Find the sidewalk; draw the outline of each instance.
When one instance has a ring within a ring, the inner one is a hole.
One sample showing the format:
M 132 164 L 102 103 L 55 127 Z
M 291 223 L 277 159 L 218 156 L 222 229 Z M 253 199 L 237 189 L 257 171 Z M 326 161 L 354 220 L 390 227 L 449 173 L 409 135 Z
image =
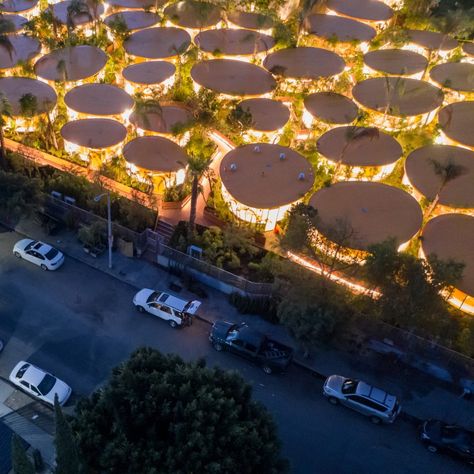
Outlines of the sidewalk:
M 405 412 L 412 417 L 421 419 L 430 418 L 439 418 L 448 422 L 461 424 L 474 430 L 474 402 L 460 398 L 461 389 L 440 381 L 423 373 L 383 358 L 372 353 L 368 356 L 360 353 L 349 353 L 321 348 L 315 351 L 309 359 L 303 359 L 301 351 L 296 351 L 295 362 L 321 378 L 334 373 L 359 378 L 384 388 L 400 397 Z M 131 285 L 138 289 L 143 287 L 167 289 L 172 282 L 179 283 L 179 279 L 147 260 L 126 257 L 117 252 L 113 253 L 113 269 L 108 268 L 107 254 L 94 258 L 84 252 L 74 232 L 62 230 L 55 236 L 46 235 L 42 228 L 32 220 L 23 220 L 16 227 L 16 231 L 36 239 L 50 243 L 65 253 L 69 258 L 73 258 Z M 296 348 L 297 344 L 282 326 L 271 324 L 257 316 L 239 314 L 235 308 L 229 304 L 227 296 L 216 290 L 205 287 L 209 297 L 203 300 L 201 317 L 209 322 L 220 319 L 238 322 L 246 321 L 257 329 L 280 341 Z M 184 289 L 179 294 L 186 298 L 197 297 Z

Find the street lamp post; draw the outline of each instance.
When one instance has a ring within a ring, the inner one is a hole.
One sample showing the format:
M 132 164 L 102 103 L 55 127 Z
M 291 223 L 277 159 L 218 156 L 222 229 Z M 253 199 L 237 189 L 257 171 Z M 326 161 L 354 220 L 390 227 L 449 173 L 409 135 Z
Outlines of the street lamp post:
M 111 269 L 112 267 L 112 251 L 113 237 L 112 232 L 111 209 L 111 203 L 110 194 L 111 193 L 107 192 L 94 197 L 94 202 L 99 202 L 104 195 L 108 196 L 107 197 L 107 217 L 108 251 L 108 268 Z

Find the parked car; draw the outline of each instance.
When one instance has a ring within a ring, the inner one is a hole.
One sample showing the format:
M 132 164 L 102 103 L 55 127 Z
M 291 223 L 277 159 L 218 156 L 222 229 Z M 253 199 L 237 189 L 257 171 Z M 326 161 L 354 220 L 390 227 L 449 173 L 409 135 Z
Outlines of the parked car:
M 61 406 L 65 404 L 72 393 L 72 389 L 64 382 L 47 372 L 25 361 L 20 361 L 11 372 L 9 379 L 12 383 L 30 395 L 42 401 L 54 406 L 55 395 L 58 395 L 58 401 Z
M 167 293 L 150 289 L 142 289 L 133 297 L 133 303 L 138 311 L 143 312 L 147 312 L 162 319 L 168 321 L 169 325 L 174 328 L 192 324 L 192 318 L 196 313 L 202 302 L 196 300 L 188 301 L 177 297 Z
M 41 269 L 45 270 L 57 270 L 64 262 L 64 256 L 60 251 L 45 243 L 30 239 L 23 239 L 14 244 L 13 253 L 17 258 L 21 258 L 40 266 Z
M 238 325 L 228 322 L 220 321 L 216 321 L 213 325 L 209 335 L 209 339 L 216 351 L 221 351 L 225 349 L 235 353 L 261 366 L 266 374 L 270 374 L 275 371 L 282 372 L 287 369 L 293 357 L 293 349 L 283 344 L 268 338 L 261 333 L 250 328 L 244 323 Z
M 459 426 L 445 424 L 441 421 L 437 420 L 427 420 L 422 424 L 420 436 L 422 441 L 430 452 L 445 452 L 453 456 L 461 459 L 471 464 L 474 464 L 474 432 L 465 429 Z
M 323 387 L 323 394 L 328 398 L 329 402 L 336 405 L 340 403 L 361 413 L 369 417 L 372 422 L 376 424 L 383 422 L 392 423 L 401 411 L 401 407 L 396 397 L 390 394 L 385 391 L 358 380 L 344 377 L 339 375 L 331 375 L 326 380 Z

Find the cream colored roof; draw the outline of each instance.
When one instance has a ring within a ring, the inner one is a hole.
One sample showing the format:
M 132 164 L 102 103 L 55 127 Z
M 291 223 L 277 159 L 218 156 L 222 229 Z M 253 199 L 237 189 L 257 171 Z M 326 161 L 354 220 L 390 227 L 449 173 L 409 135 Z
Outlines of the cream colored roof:
M 38 76 L 51 81 L 57 81 L 72 82 L 90 77 L 96 74 L 104 67 L 107 60 L 107 55 L 100 49 L 96 47 L 87 45 L 68 47 L 55 50 L 39 59 L 35 65 L 35 71 Z
M 195 44 L 203 51 L 213 53 L 217 51 L 226 55 L 250 55 L 270 50 L 274 45 L 274 41 L 271 36 L 251 30 L 230 28 L 223 28 L 221 29 L 212 29 L 203 31 L 197 35 L 194 39 Z
M 50 110 L 56 105 L 57 97 L 56 93 L 52 87 L 41 81 L 34 79 L 23 77 L 4 77 L 0 79 L 0 91 L 7 99 L 11 106 L 13 116 L 21 116 L 20 99 L 27 94 L 31 94 L 37 98 L 37 114 L 43 113 Z
M 186 167 L 188 157 L 182 148 L 174 142 L 166 138 L 158 136 L 143 136 L 130 141 L 123 147 L 123 154 L 126 161 L 144 170 L 156 173 L 166 173 L 175 172 Z
M 305 98 L 304 103 L 305 108 L 316 118 L 330 123 L 343 124 L 352 122 L 357 116 L 358 112 L 358 108 L 350 98 L 333 92 L 318 92 L 309 95 Z
M 0 69 L 8 69 L 16 66 L 20 62 L 26 62 L 32 59 L 40 53 L 41 47 L 39 41 L 34 38 L 23 35 L 12 35 L 14 34 L 8 36 L 13 48 L 11 58 L 6 48 L 0 47 Z
M 349 18 L 346 18 L 333 15 L 315 14 L 308 15 L 306 22 L 306 28 L 309 33 L 329 39 L 335 38 L 339 41 L 343 42 L 362 41 L 370 41 L 376 34 L 375 29 L 365 24 Z
M 167 0 L 103 0 L 108 4 L 114 7 L 120 8 L 133 9 L 146 9 L 152 7 L 160 8 Z
M 63 24 L 67 24 L 68 20 L 68 8 L 72 2 L 71 0 L 65 0 L 60 2 L 59 2 L 52 5 L 53 12 L 58 21 Z M 90 17 L 86 14 L 79 14 L 72 15 L 72 19 L 73 23 L 77 26 L 86 24 L 92 22 L 94 19 L 94 8 L 89 8 Z M 96 9 L 97 17 L 98 19 L 104 12 L 104 7 L 102 4 L 98 4 Z
M 173 131 L 173 127 L 179 124 L 188 124 L 193 118 L 191 113 L 187 108 L 177 105 L 161 105 L 161 110 L 155 111 L 151 111 L 145 114 L 137 116 L 135 112 L 132 113 L 130 117 L 130 122 L 144 130 L 160 133 L 171 134 Z
M 16 32 L 23 30 L 25 25 L 28 21 L 29 20 L 25 17 L 17 14 L 4 14 L 6 15 L 2 15 L 2 19 L 5 20 L 10 21 L 13 25 L 15 33 Z
M 259 131 L 273 131 L 281 128 L 286 124 L 290 117 L 290 110 L 280 101 L 264 98 L 254 98 L 245 100 L 239 103 L 240 107 L 251 114 L 252 118 L 252 124 L 251 129 Z
M 281 49 L 268 55 L 265 59 L 263 65 L 269 71 L 274 72 L 274 68 L 282 69 L 282 74 L 277 71 L 276 74 L 280 74 L 286 77 L 302 79 L 316 79 L 322 77 L 330 77 L 338 74 L 344 70 L 345 64 L 343 59 L 333 52 L 321 48 L 307 47 L 297 47 L 293 48 Z
M 457 47 L 458 43 L 456 40 L 448 36 L 438 32 L 429 31 L 425 30 L 409 30 L 411 29 L 405 31 L 413 43 L 431 50 L 451 50 Z
M 72 109 L 80 113 L 100 116 L 113 115 L 119 115 L 132 108 L 134 104 L 133 99 L 122 89 L 116 86 L 105 84 L 96 83 L 94 84 L 85 84 L 74 88 L 67 92 L 64 98 L 66 105 Z
M 466 42 L 465 44 L 464 42 L 463 48 L 462 48 L 465 53 L 471 56 L 474 56 L 474 42 Z
M 374 21 L 385 21 L 390 19 L 394 13 L 390 7 L 381 1 L 373 0 L 328 0 L 327 5 L 328 8 L 337 12 L 338 13 L 354 18 L 363 20 Z
M 474 217 L 462 214 L 445 214 L 430 220 L 426 226 L 423 233 L 422 247 L 425 255 L 435 254 L 440 259 L 445 261 L 450 259 L 465 265 L 463 270 L 462 279 L 457 285 L 460 290 L 474 297 Z
M 412 238 L 420 228 L 422 223 L 422 212 L 418 203 L 411 195 L 400 189 L 379 183 L 359 181 L 338 182 L 319 190 L 310 199 L 310 205 L 317 209 L 320 220 L 319 231 L 327 235 L 335 231 L 339 233 L 343 231 L 347 247 L 365 250 L 368 246 L 393 238 L 400 244 L 406 242 Z
M 230 11 L 227 15 L 228 20 L 232 23 L 243 28 L 258 30 L 263 30 L 271 28 L 274 24 L 273 19 L 269 16 L 259 13 L 252 12 L 234 11 Z
M 458 62 L 452 62 L 450 63 L 438 64 L 431 69 L 430 74 L 431 79 L 444 87 L 455 90 L 467 92 L 474 92 L 474 64 Z
M 418 149 L 409 154 L 405 162 L 405 172 L 411 183 L 416 189 L 430 200 L 434 199 L 437 193 L 440 192 L 439 202 L 444 205 L 463 208 L 474 208 L 474 152 L 464 148 L 446 145 L 429 145 Z M 435 172 L 436 163 L 443 165 L 451 164 L 458 166 L 459 176 L 448 182 L 443 187 L 443 177 Z
M 240 146 L 226 154 L 220 163 L 220 175 L 222 183 L 229 193 L 239 202 L 248 207 L 263 209 L 277 208 L 294 202 L 302 198 L 312 187 L 314 180 L 313 170 L 309 162 L 297 152 L 286 147 L 274 144 L 259 143 Z M 300 173 L 304 173 L 304 180 L 298 179 Z M 283 152 L 284 159 L 279 158 Z M 258 153 L 255 147 L 259 147 Z M 235 165 L 236 169 L 232 170 Z
M 375 128 L 345 126 L 334 128 L 323 134 L 317 142 L 318 151 L 329 160 L 351 166 L 369 166 L 373 167 L 382 166 L 393 163 L 401 157 L 402 153 L 402 148 L 395 138 L 380 130 L 374 135 L 369 133 Z M 370 132 L 365 135 L 364 132 Z
M 172 63 L 165 61 L 144 61 L 144 62 L 133 64 L 125 68 L 122 72 L 123 77 L 127 80 L 134 83 L 148 85 L 155 84 L 159 84 L 175 74 L 176 68 Z
M 253 64 L 241 61 L 226 59 L 217 59 L 215 60 L 201 61 L 193 66 L 191 70 L 191 75 L 194 81 L 201 85 L 214 91 L 231 95 L 252 96 L 261 95 L 272 91 L 276 86 L 275 80 L 269 72 L 262 68 Z
M 189 46 L 191 39 L 188 33 L 183 29 L 172 27 L 155 27 L 138 31 L 134 33 L 125 41 L 124 46 L 127 53 L 138 57 L 142 57 L 152 59 L 170 58 L 182 53 Z
M 103 149 L 108 148 L 117 144 L 124 140 L 126 136 L 126 128 L 119 122 L 115 120 L 100 118 L 92 118 L 73 121 L 67 123 L 62 127 L 61 132 L 62 137 L 69 142 L 73 143 L 86 148 L 97 149 Z
M 447 105 L 440 110 L 438 114 L 438 120 L 441 127 L 445 134 L 450 138 L 464 145 L 474 148 L 474 101 L 467 101 L 463 102 L 458 102 Z
M 204 2 L 189 0 L 184 1 L 180 1 L 167 6 L 164 11 L 165 15 L 174 23 L 182 27 L 195 29 L 211 27 L 217 24 L 221 18 L 221 12 L 220 8 L 208 2 Z
M 146 28 L 151 27 L 157 24 L 161 20 L 160 16 L 155 13 L 151 12 L 143 11 L 123 11 L 112 14 L 108 16 L 104 19 L 104 23 L 109 26 L 111 22 L 117 21 L 118 19 L 122 19 L 126 26 L 128 30 L 132 31 L 133 30 Z
M 418 53 L 409 50 L 399 49 L 382 49 L 369 52 L 364 55 L 364 60 L 365 64 L 374 70 L 396 75 L 411 75 L 425 70 L 428 62 L 424 56 Z
M 367 79 L 357 84 L 352 91 L 354 99 L 363 106 L 384 113 L 386 109 L 388 114 L 398 116 L 411 116 L 423 114 L 434 110 L 442 104 L 444 95 L 441 90 L 427 82 L 410 78 L 388 77 L 380 77 Z
M 20 12 L 26 12 L 35 8 L 38 3 L 38 0 L 3 0 L 0 7 L 0 11 L 13 13 Z

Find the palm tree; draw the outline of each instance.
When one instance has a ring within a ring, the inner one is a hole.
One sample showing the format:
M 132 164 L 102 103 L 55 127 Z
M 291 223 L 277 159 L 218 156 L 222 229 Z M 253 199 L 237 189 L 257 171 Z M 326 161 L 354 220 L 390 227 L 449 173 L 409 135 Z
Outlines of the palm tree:
M 137 125 L 141 120 L 146 127 L 150 127 L 149 114 L 157 115 L 162 124 L 165 129 L 166 127 L 166 122 L 164 118 L 163 110 L 159 102 L 153 98 L 149 98 L 145 97 L 143 93 L 137 92 L 134 96 L 135 105 L 134 109 L 134 113 L 136 120 Z
M 87 16 L 88 20 L 91 21 L 93 20 L 88 4 L 83 0 L 71 0 L 71 1 L 67 8 L 67 19 L 66 26 L 67 24 L 68 38 L 72 31 L 76 28 L 75 17 L 82 16 Z
M 12 117 L 12 110 L 11 105 L 8 100 L 6 96 L 0 91 L 0 166 L 2 169 L 6 169 L 6 152 L 4 140 L 3 128 L 5 124 L 5 117 Z
M 37 97 L 30 93 L 26 93 L 21 96 L 19 100 L 20 110 L 22 116 L 31 118 L 37 114 L 38 110 L 38 104 Z
M 13 58 L 13 54 L 15 50 L 10 38 L 9 34 L 15 32 L 15 27 L 13 23 L 2 15 L 0 15 L 0 47 L 4 49 L 8 54 L 11 61 Z

